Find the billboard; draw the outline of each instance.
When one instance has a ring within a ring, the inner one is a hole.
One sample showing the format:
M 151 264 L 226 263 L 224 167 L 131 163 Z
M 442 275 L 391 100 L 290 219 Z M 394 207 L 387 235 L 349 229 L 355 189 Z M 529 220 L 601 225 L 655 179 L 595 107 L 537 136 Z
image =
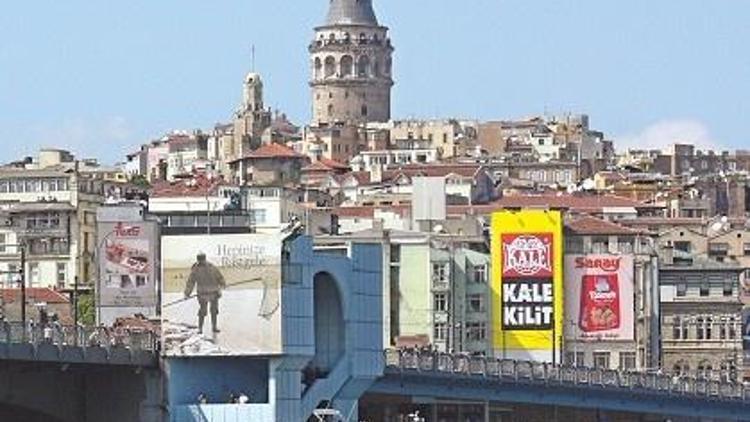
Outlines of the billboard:
M 147 308 L 155 310 L 157 299 L 156 279 L 157 275 L 157 227 L 155 222 L 143 221 L 99 222 L 97 247 L 99 272 L 99 291 L 98 296 L 100 306 L 104 308 Z
M 282 353 L 281 320 L 281 268 L 282 234 L 235 234 L 228 235 L 164 236 L 162 242 L 163 285 L 162 290 L 162 343 L 164 353 L 169 356 L 217 356 L 273 355 Z
M 491 230 L 493 316 L 493 344 L 497 355 L 508 358 L 542 361 L 556 361 L 560 350 L 562 334 L 563 288 L 562 283 L 562 217 L 559 211 L 533 210 L 516 211 L 504 211 L 492 215 Z
M 565 260 L 565 306 L 567 317 L 565 326 L 567 337 L 582 341 L 621 340 L 634 340 L 634 260 L 632 255 L 566 255 Z

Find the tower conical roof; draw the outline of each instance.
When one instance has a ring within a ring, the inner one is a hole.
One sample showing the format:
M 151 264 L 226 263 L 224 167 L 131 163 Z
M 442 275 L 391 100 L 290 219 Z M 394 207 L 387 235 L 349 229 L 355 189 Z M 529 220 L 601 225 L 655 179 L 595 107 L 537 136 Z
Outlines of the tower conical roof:
M 378 25 L 377 18 L 372 6 L 372 0 L 330 0 L 330 6 L 326 22 L 326 26 L 343 25 Z

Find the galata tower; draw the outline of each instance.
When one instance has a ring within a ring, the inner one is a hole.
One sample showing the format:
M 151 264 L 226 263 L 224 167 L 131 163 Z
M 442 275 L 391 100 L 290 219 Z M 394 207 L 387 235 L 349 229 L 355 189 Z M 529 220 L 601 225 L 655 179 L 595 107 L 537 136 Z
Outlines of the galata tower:
M 392 57 L 393 49 L 388 34 L 388 28 L 379 24 L 372 5 L 372 0 L 330 0 L 330 6 L 325 25 L 315 28 L 315 38 L 309 47 L 312 68 L 310 84 L 313 98 L 313 126 L 331 126 L 338 123 L 355 124 L 370 122 L 387 122 L 390 118 L 391 90 L 394 83 L 392 77 Z

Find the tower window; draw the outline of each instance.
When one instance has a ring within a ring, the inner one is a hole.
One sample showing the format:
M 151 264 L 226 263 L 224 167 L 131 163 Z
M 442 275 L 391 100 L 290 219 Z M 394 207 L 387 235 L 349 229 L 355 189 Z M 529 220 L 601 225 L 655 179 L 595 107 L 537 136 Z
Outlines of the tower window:
M 334 111 L 334 107 L 333 104 L 329 104 L 328 107 L 328 117 L 333 116 Z
M 363 117 L 368 115 L 368 109 L 366 105 L 362 105 L 361 110 L 361 114 Z
M 346 55 L 341 58 L 341 65 L 340 63 L 341 72 L 340 72 L 342 77 L 348 77 L 353 75 L 354 66 L 354 62 L 352 56 Z
M 324 65 L 325 69 L 324 68 L 325 76 L 326 78 L 333 77 L 336 72 L 336 63 L 334 58 L 335 57 L 330 56 L 326 57 Z
M 357 66 L 357 73 L 359 77 L 367 77 L 369 73 L 370 69 L 370 60 L 368 56 L 364 55 L 359 58 Z

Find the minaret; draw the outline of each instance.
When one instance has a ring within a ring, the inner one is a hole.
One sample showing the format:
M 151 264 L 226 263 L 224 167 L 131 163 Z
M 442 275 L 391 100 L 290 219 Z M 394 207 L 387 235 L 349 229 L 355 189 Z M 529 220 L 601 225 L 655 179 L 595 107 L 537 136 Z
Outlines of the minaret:
M 388 28 L 379 24 L 372 6 L 372 0 L 330 0 L 330 7 L 325 25 L 315 28 L 315 38 L 309 48 L 311 59 L 311 80 L 313 112 L 312 126 L 324 126 L 339 123 L 356 124 L 370 122 L 384 122 L 390 119 L 392 76 L 392 58 L 393 48 L 388 37 Z

